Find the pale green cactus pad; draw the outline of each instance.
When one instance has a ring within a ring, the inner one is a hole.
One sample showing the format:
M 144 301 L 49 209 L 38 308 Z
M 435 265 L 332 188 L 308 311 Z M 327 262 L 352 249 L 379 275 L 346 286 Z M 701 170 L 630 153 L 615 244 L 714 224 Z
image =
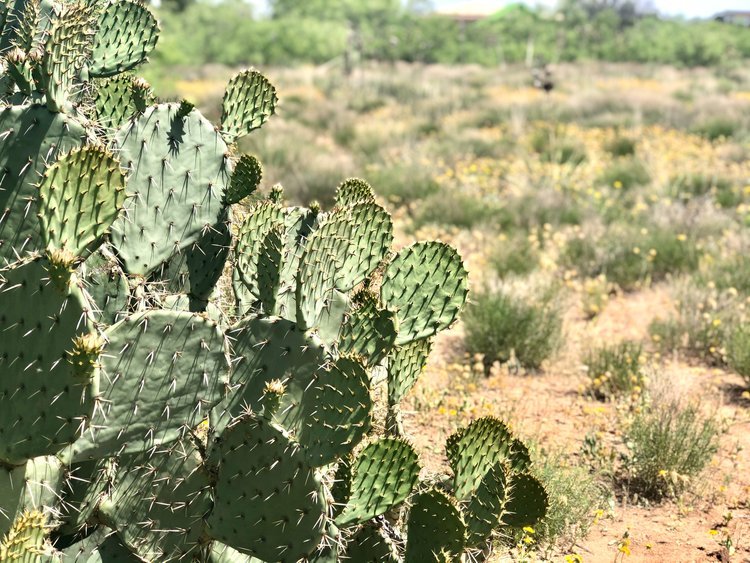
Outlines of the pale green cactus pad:
M 63 156 L 46 171 L 39 187 L 39 215 L 43 238 L 48 251 L 65 250 L 77 256 L 85 256 L 98 245 L 111 226 L 125 201 L 125 178 L 112 154 L 100 147 L 88 146 L 81 149 L 76 149 Z
M 375 203 L 375 195 L 373 190 L 369 183 L 362 179 L 358 178 L 351 178 L 346 180 L 339 185 L 336 192 L 336 206 L 351 206 L 364 203 L 364 204 Z
M 405 563 L 441 563 L 445 554 L 449 556 L 449 561 L 458 561 L 464 550 L 466 541 L 466 529 L 459 510 L 451 499 L 436 489 L 432 489 L 417 494 L 412 498 L 411 507 L 407 521 L 407 537 L 405 559 Z
M 388 376 L 388 396 L 389 404 L 396 405 L 401 401 L 416 383 L 426 364 L 431 348 L 431 339 L 422 339 L 392 349 L 388 356 L 387 372 Z
M 278 100 L 275 88 L 263 75 L 256 71 L 243 71 L 234 76 L 227 85 L 223 99 L 221 123 L 222 133 L 228 143 L 232 143 L 238 138 L 246 135 L 256 129 L 261 127 L 275 111 L 275 107 Z
M 130 172 L 127 181 L 128 200 L 124 214 L 113 224 L 112 241 L 129 274 L 147 275 L 173 256 L 190 247 L 213 226 L 219 222 L 224 212 L 223 200 L 225 187 L 231 173 L 228 155 L 228 149 L 212 125 L 195 110 L 185 113 L 185 107 L 177 104 L 163 104 L 149 108 L 139 118 L 128 123 L 116 133 L 115 140 L 121 165 Z
M 390 438 L 383 438 L 369 444 L 360 451 L 352 464 L 352 474 L 349 498 L 345 507 L 335 520 L 337 525 L 346 526 L 363 522 L 385 513 L 392 507 L 406 500 L 417 483 L 420 469 L 416 452 L 409 444 L 401 440 Z
M 99 380 L 97 339 L 89 312 L 91 308 L 64 260 L 38 258 L 14 266 L 0 273 L 0 374 L 0 459 L 12 465 L 20 464 L 33 457 L 54 454 L 82 434 L 93 411 Z
M 236 163 L 230 182 L 225 194 L 225 204 L 229 205 L 238 203 L 256 191 L 259 186 L 262 179 L 262 167 L 260 162 L 256 157 L 249 155 L 242 155 Z
M 217 475 L 214 491 L 214 507 L 207 520 L 209 535 L 241 552 L 268 561 L 295 562 L 314 551 L 324 535 L 327 508 L 322 487 L 313 469 L 306 462 L 301 448 L 270 422 L 246 414 L 234 421 L 211 445 L 208 452 L 209 462 L 216 467 Z
M 387 267 L 381 289 L 381 300 L 387 308 L 396 311 L 399 322 L 399 333 L 396 344 L 402 346 L 416 340 L 429 337 L 450 326 L 457 318 L 466 300 L 468 292 L 468 275 L 456 250 L 448 245 L 438 242 L 421 242 L 408 247 L 401 251 Z
M 222 397 L 228 377 L 228 363 L 223 335 L 214 322 L 200 315 L 177 311 L 154 310 L 132 315 L 109 328 L 105 333 L 108 343 L 102 355 L 101 394 L 96 398 L 98 406 L 91 420 L 90 429 L 72 445 L 72 456 L 77 461 L 110 455 L 114 452 L 125 454 L 141 453 L 146 447 L 159 447 L 182 438 L 187 428 L 197 426 Z
M 99 16 L 98 26 L 93 45 L 92 59 L 89 64 L 89 73 L 95 77 L 108 77 L 131 69 L 144 61 L 157 43 L 159 32 L 158 25 L 153 15 L 138 2 L 127 0 L 111 0 Z
M 393 312 L 379 307 L 376 295 L 364 290 L 354 296 L 355 309 L 347 313 L 342 324 L 338 340 L 338 351 L 343 354 L 354 354 L 369 366 L 377 366 L 389 352 L 394 345 L 397 335 L 397 319 Z

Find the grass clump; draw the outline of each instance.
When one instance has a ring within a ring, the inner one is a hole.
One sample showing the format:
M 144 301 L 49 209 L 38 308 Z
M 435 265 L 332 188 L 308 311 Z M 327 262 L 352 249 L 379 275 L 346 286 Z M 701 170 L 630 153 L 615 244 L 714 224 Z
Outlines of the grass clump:
M 651 180 L 649 172 L 641 161 L 633 158 L 629 158 L 616 161 L 606 168 L 598 179 L 601 184 L 625 191 L 630 190 L 635 187 L 647 185 Z
M 634 156 L 636 152 L 636 142 L 631 138 L 620 136 L 618 136 L 613 139 L 605 146 L 605 150 L 614 157 L 618 158 L 625 157 Z
M 733 137 L 737 132 L 739 128 L 738 124 L 734 121 L 723 117 L 718 117 L 703 122 L 697 125 L 693 129 L 693 133 L 701 136 L 711 141 L 716 141 L 722 139 L 728 139 Z
M 733 370 L 744 379 L 746 386 L 750 387 L 750 324 L 743 323 L 735 327 L 728 339 L 727 346 L 727 360 L 730 367 Z
M 532 234 L 528 236 L 516 236 L 498 242 L 490 257 L 490 262 L 498 276 L 502 279 L 512 275 L 521 276 L 528 275 L 538 267 L 539 261 L 538 241 Z
M 507 362 L 514 358 L 522 366 L 529 369 L 539 369 L 544 361 L 550 357 L 559 347 L 562 337 L 562 314 L 556 302 L 556 292 L 550 291 L 543 295 L 530 299 L 519 298 L 503 290 L 497 291 L 485 291 L 474 295 L 463 316 L 465 327 L 465 345 L 469 353 L 484 355 L 485 366 L 489 366 L 496 361 Z
M 577 165 L 583 163 L 586 159 L 586 153 L 584 148 L 574 143 L 563 136 L 558 135 L 556 132 L 549 128 L 540 128 L 533 133 L 530 141 L 532 150 L 539 155 L 540 160 L 547 163 Z
M 628 396 L 635 399 L 640 396 L 646 382 L 642 367 L 642 347 L 640 343 L 629 341 L 625 341 L 618 344 L 598 348 L 588 353 L 584 361 L 591 381 L 590 390 L 595 397 L 601 400 Z
M 718 449 L 720 426 L 714 418 L 703 416 L 697 404 L 681 404 L 677 401 L 660 401 L 649 402 L 636 414 L 625 433 L 625 442 L 628 450 L 624 471 L 629 491 L 647 500 L 660 500 L 666 497 L 676 498 L 689 487 L 695 477 L 702 472 Z
M 458 192 L 442 191 L 426 198 L 419 206 L 414 217 L 414 227 L 418 228 L 427 224 L 448 225 L 464 229 L 470 229 L 475 226 L 490 221 L 494 223 L 499 220 L 502 225 L 502 219 L 505 214 L 503 209 L 497 204 L 492 204 L 476 197 Z

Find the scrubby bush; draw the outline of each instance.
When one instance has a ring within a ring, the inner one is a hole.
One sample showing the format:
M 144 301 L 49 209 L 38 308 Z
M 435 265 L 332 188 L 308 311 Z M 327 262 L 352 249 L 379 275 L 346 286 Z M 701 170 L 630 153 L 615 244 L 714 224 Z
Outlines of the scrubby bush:
M 599 399 L 608 399 L 626 396 L 633 398 L 639 397 L 643 390 L 645 382 L 642 361 L 642 347 L 640 343 L 629 341 L 625 341 L 617 344 L 605 346 L 590 351 L 584 359 L 590 380 L 590 392 Z
M 616 161 L 606 168 L 600 177 L 599 182 L 604 185 L 625 191 L 630 190 L 635 187 L 647 185 L 651 179 L 649 172 L 641 161 L 631 158 Z
M 608 143 L 605 148 L 608 153 L 615 157 L 625 157 L 634 156 L 636 151 L 636 142 L 630 138 L 621 136 L 617 136 Z

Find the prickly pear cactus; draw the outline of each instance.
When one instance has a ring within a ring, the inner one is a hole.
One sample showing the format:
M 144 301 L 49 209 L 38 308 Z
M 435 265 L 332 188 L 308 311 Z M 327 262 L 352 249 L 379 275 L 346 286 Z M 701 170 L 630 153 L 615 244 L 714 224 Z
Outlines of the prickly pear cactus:
M 275 561 L 456 561 L 472 550 L 486 549 L 494 532 L 535 522 L 546 510 L 546 492 L 533 476 L 527 450 L 499 420 L 483 418 L 451 437 L 445 451 L 455 479 L 420 484 L 422 470 L 416 450 L 402 434 L 398 407 L 425 367 L 433 337 L 456 321 L 467 296 L 467 274 L 457 251 L 441 242 L 423 242 L 395 251 L 392 220 L 364 179 L 347 179 L 338 188 L 333 210 L 285 206 L 281 186 L 262 196 L 262 169 L 256 157 L 240 154 L 235 141 L 264 125 L 276 110 L 276 89 L 259 71 L 241 71 L 228 82 L 219 125 L 211 124 L 190 102 L 160 103 L 135 71 L 157 44 L 159 25 L 144 4 L 130 0 L 17 0 L 4 6 L 0 39 L 0 418 L 0 561 L 192 561 L 220 563 Z M 232 224 L 235 214 L 245 215 L 241 225 Z M 255 203 L 237 208 L 251 194 Z M 379 413 L 387 411 L 385 432 Z

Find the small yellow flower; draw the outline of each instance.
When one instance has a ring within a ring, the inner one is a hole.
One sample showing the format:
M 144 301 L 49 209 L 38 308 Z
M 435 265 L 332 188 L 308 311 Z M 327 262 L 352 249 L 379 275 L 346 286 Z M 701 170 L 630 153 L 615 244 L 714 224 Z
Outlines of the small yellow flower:
M 535 534 L 535 529 L 529 526 L 527 526 L 523 528 L 523 531 L 527 533 L 528 534 Z
M 716 318 L 716 319 L 713 320 L 712 323 L 713 326 L 716 327 L 720 326 L 722 323 L 721 319 Z
M 677 240 L 678 240 L 683 242 L 687 240 L 687 235 L 683 233 L 681 233 L 677 235 Z
M 712 529 L 708 532 L 711 536 L 715 536 L 719 534 L 718 530 L 714 529 Z
M 616 189 L 622 189 L 623 185 L 623 183 L 619 180 L 615 180 L 613 184 L 613 187 Z

